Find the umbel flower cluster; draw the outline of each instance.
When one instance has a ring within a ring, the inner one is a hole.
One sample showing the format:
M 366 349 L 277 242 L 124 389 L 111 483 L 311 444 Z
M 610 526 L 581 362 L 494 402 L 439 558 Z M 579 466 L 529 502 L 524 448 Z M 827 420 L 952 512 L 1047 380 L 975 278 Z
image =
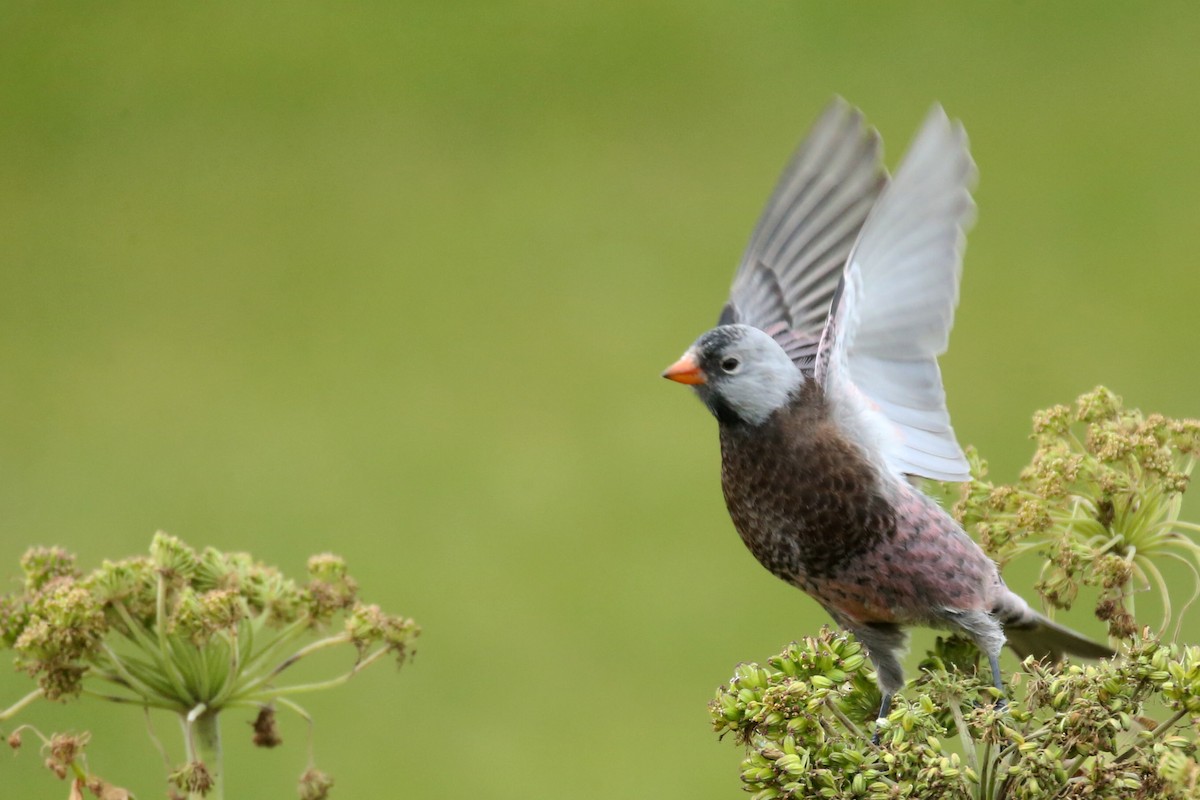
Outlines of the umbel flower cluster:
M 358 599 L 357 585 L 341 558 L 326 554 L 309 558 L 307 582 L 300 583 L 242 553 L 225 553 L 210 547 L 199 553 L 177 538 L 159 532 L 153 539 L 149 555 L 105 563 L 88 575 L 77 568 L 73 555 L 59 548 L 33 548 L 22 557 L 23 591 L 0 598 L 0 646 L 13 649 L 17 666 L 37 681 L 37 688 L 0 714 L 0 726 L 38 699 L 63 701 L 83 696 L 176 713 L 183 722 L 185 760 L 168 777 L 175 790 L 189 797 L 223 797 L 219 716 L 225 709 L 245 709 L 254 714 L 253 743 L 270 748 L 281 742 L 275 723 L 275 708 L 284 707 L 312 721 L 292 697 L 340 685 L 371 664 L 389 655 L 403 664 L 420 629 L 411 619 L 390 615 Z M 42 742 L 48 767 L 60 777 L 73 779 L 73 797 L 87 789 L 105 800 L 119 800 L 130 795 L 89 771 L 83 750 L 88 734 L 47 736 L 25 724 L 8 732 L 9 745 L 19 747 L 24 733 L 33 732 Z M 343 673 L 316 683 L 286 683 L 285 671 L 312 654 L 338 646 L 353 652 L 352 665 Z M 325 798 L 333 781 L 312 766 L 308 767 L 298 788 L 302 800 Z
M 879 695 L 860 646 L 850 635 L 825 629 L 818 636 L 793 644 L 763 665 L 742 663 L 711 704 L 714 728 L 747 748 L 741 779 L 756 800 L 799 798 L 950 800 L 1080 798 L 1183 800 L 1196 797 L 1200 788 L 1195 725 L 1200 721 L 1200 648 L 1164 644 L 1150 636 L 1129 642 L 1120 657 L 1093 664 L 1048 665 L 1029 659 L 1009 683 L 1007 706 L 997 707 L 989 679 L 974 669 L 971 643 L 955 638 L 939 641 L 916 680 L 896 697 L 878 746 L 873 745 L 867 725 L 878 707 Z
M 1158 566 L 1165 560 L 1182 561 L 1200 586 L 1200 548 L 1189 535 L 1200 529 L 1179 519 L 1181 501 L 1200 446 L 1200 423 L 1126 410 L 1114 394 L 1101 387 L 1079 398 L 1074 407 L 1060 406 L 1035 414 L 1036 454 L 1014 485 L 988 483 L 985 463 L 972 453 L 973 480 L 965 486 L 953 512 L 1001 564 L 1026 553 L 1046 561 L 1037 588 L 1049 609 L 1069 607 L 1083 586 L 1095 587 L 1097 615 L 1107 622 L 1117 657 L 1099 662 L 1051 664 L 1027 659 L 1005 685 L 1006 704 L 996 705 L 997 694 L 974 646 L 957 636 L 938 640 L 913 681 L 896 697 L 877 746 L 870 741 L 880 698 L 866 653 L 852 636 L 827 630 L 792 645 L 763 664 L 741 664 L 710 705 L 715 730 L 744 747 L 742 786 L 758 800 L 778 798 L 985 800 L 1092 798 L 1099 800 L 1181 800 L 1200 797 L 1200 648 L 1163 641 L 1171 617 L 1170 586 Z M 1163 596 L 1164 618 L 1156 633 L 1133 618 L 1133 592 L 1149 583 Z
M 1179 519 L 1183 496 L 1200 449 L 1200 420 L 1175 420 L 1122 407 L 1121 399 L 1102 386 L 1078 398 L 1074 407 L 1060 405 L 1034 414 L 1034 437 L 1038 448 L 1015 484 L 997 485 L 987 480 L 987 463 L 971 452 L 972 477 L 953 513 L 1001 566 L 1024 553 L 1034 553 L 1045 563 L 1036 589 L 1049 607 L 1070 609 L 1082 585 L 1100 587 L 1096 615 L 1108 622 L 1110 635 L 1120 640 L 1138 629 L 1133 617 L 1133 589 L 1148 584 L 1156 589 L 1165 608 L 1161 634 L 1172 619 L 1171 592 L 1158 564 L 1168 561 L 1183 562 L 1194 579 L 1188 602 L 1200 591 L 1200 546 L 1192 537 L 1200 527 Z

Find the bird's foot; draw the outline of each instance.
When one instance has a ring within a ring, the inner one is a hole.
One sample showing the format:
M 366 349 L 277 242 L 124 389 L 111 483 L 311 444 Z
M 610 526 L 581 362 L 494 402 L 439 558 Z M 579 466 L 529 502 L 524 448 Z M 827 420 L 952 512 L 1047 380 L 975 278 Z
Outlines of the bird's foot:
M 1008 699 L 1003 695 L 996 698 L 992 706 L 997 713 L 1005 713 L 1008 709 Z M 978 709 L 985 708 L 988 704 L 983 700 L 976 700 L 971 702 L 971 707 Z
M 877 719 L 875 729 L 871 738 L 871 744 L 876 747 L 880 746 L 883 729 L 887 726 L 887 719 L 882 717 Z

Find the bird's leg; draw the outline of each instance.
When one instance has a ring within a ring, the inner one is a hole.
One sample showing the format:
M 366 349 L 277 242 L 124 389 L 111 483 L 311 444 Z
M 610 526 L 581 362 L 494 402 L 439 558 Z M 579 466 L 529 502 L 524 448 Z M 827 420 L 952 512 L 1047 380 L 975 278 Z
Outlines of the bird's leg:
M 877 720 L 877 727 L 872 739 L 873 744 L 879 745 L 881 732 L 880 726 L 887 718 L 895 692 L 899 691 L 905 685 L 899 655 L 903 650 L 906 638 L 904 632 L 898 625 L 890 623 L 876 623 L 856 626 L 850 629 L 859 641 L 865 646 L 869 657 L 876 669 L 877 683 L 882 695 L 882 701 Z
M 943 611 L 945 620 L 969 636 L 981 652 L 987 655 L 991 670 L 993 686 L 1001 693 L 996 703 L 997 710 L 1003 710 L 1006 706 L 1004 687 L 999 661 L 1000 652 L 1005 642 L 1002 627 L 993 615 L 979 611 L 955 611 L 947 609 Z
M 876 728 L 872 737 L 872 744 L 878 746 L 880 743 L 882 725 L 886 720 L 890 711 L 893 695 L 891 692 L 885 692 L 882 696 L 881 704 L 877 718 Z
M 992 673 L 993 686 L 1000 692 L 1000 696 L 995 703 L 997 711 L 1002 711 L 1007 707 L 1007 703 L 1002 676 L 999 663 L 999 656 L 998 652 L 989 652 L 988 657 Z

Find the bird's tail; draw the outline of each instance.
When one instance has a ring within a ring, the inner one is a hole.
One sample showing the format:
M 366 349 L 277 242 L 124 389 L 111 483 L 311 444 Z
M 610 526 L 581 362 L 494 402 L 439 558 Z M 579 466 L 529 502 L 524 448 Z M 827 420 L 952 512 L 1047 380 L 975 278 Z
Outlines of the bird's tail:
M 1062 659 L 1064 655 L 1071 655 L 1092 659 L 1106 658 L 1114 655 L 1114 651 L 1106 645 L 1095 641 L 1049 619 L 1034 610 L 1019 596 L 1009 592 L 995 614 L 1003 625 L 1007 643 L 1022 659 L 1031 655 L 1038 658 L 1046 658 L 1056 661 Z

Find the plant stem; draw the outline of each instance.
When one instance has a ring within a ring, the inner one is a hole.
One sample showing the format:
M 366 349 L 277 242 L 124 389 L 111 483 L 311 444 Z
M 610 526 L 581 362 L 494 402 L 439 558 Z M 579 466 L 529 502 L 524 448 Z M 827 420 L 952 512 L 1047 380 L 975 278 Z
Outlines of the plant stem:
M 860 740 L 865 740 L 869 738 L 867 734 L 860 729 L 841 709 L 837 707 L 836 702 L 830 694 L 825 700 L 825 704 L 845 728 L 855 737 Z
M 196 710 L 205 709 L 193 718 L 192 714 L 188 715 L 191 740 L 194 746 L 194 754 L 196 759 L 204 763 L 212 778 L 213 784 L 208 794 L 203 796 L 203 800 L 223 800 L 223 760 L 218 715 L 217 711 L 198 706 Z M 190 794 L 188 800 L 201 800 L 200 794 Z
M 1161 738 L 1177 723 L 1189 713 L 1184 706 L 1169 718 L 1158 725 L 1150 732 L 1149 742 L 1155 741 Z M 1143 742 L 1132 746 L 1117 756 L 1114 763 L 1119 763 L 1130 757 L 1140 749 L 1146 747 L 1147 743 Z
M 80 691 L 84 695 L 95 697 L 107 701 L 121 704 L 136 705 L 148 709 L 152 708 L 176 712 L 180 711 L 177 704 L 139 697 L 134 698 L 108 694 L 85 687 Z
M 315 761 L 314 754 L 314 723 L 312 717 L 300 706 L 296 703 L 284 697 L 277 697 L 276 702 L 288 708 L 307 722 L 307 732 L 308 765 L 311 769 Z
M 387 648 L 380 648 L 365 658 L 359 661 L 347 672 L 337 677 L 319 682 L 304 684 L 299 684 L 274 688 L 263 688 L 248 692 L 239 694 L 239 699 L 266 703 L 286 694 L 296 694 L 317 691 L 321 691 L 343 685 L 361 671 L 380 658 L 388 653 Z M 280 670 L 276 670 L 272 675 L 277 674 Z
M 287 644 L 297 639 L 313 626 L 311 619 L 306 615 L 291 623 L 280 632 L 256 653 L 251 654 L 242 666 L 243 673 L 256 669 L 260 663 L 264 662 L 273 657 L 277 651 Z
M 983 749 L 979 772 L 980 778 L 980 788 L 978 796 L 981 800 L 991 800 L 994 796 L 994 788 L 995 774 L 992 753 L 992 744 L 991 737 L 989 736 L 984 739 Z
M 157 643 L 157 656 L 160 665 L 170 681 L 179 698 L 184 699 L 192 697 L 188 691 L 173 654 L 168 644 L 166 599 L 167 587 L 165 578 L 160 570 L 157 577 L 155 630 Z
M 116 652 L 106 643 L 101 642 L 101 646 L 104 654 L 120 679 L 120 681 L 114 681 L 137 693 L 149 701 L 158 700 L 168 704 L 173 698 L 169 696 L 164 696 L 161 692 L 138 679 L 131 673 Z
M 284 671 L 304 657 L 323 648 L 334 646 L 350 641 L 350 636 L 346 633 L 341 633 L 319 640 L 299 649 L 270 670 L 267 674 L 258 676 L 237 687 L 230 693 L 241 697 L 245 697 L 255 693 Z M 358 665 L 349 673 L 350 677 L 358 671 Z M 271 647 L 276 646 L 273 642 Z
M 34 690 L 8 708 L 0 712 L 0 721 L 6 720 L 13 716 L 32 703 L 43 696 L 43 690 L 39 688 Z
M 959 697 L 952 696 L 947 699 L 954 719 L 956 728 L 959 735 L 965 758 L 968 764 L 977 775 L 981 775 L 975 741 L 971 736 L 959 703 Z

